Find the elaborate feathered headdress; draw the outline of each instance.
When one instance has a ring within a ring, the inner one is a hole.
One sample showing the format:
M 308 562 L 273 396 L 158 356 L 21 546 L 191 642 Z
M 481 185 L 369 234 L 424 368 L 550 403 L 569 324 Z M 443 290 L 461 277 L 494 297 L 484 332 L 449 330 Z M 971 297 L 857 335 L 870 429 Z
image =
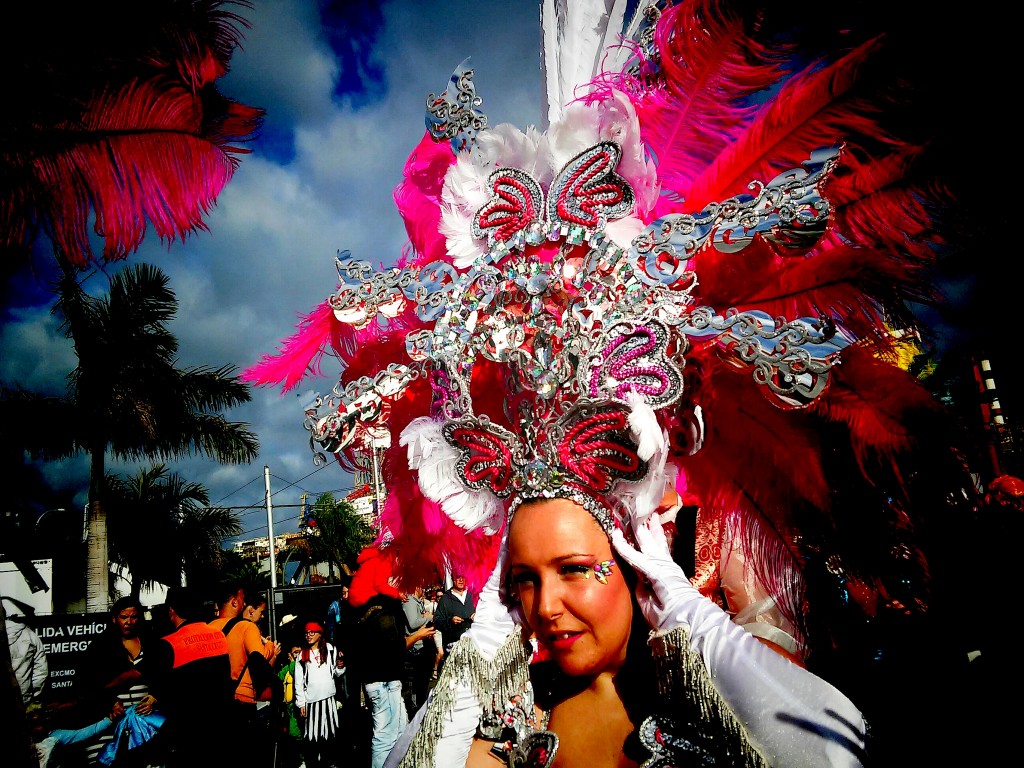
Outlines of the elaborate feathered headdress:
M 922 275 L 934 257 L 930 206 L 945 190 L 914 168 L 925 148 L 887 126 L 883 104 L 899 105 L 899 92 L 887 91 L 886 37 L 847 27 L 841 35 L 814 17 L 783 25 L 778 5 L 689 0 L 675 4 L 645 2 L 627 18 L 625 2 L 593 4 L 545 1 L 544 40 L 549 125 L 545 131 L 486 125 L 469 68 L 459 66 L 443 94 L 427 98 L 427 133 L 410 156 L 395 197 L 411 239 L 411 254 L 394 268 L 374 272 L 366 262 L 338 260 L 341 285 L 279 350 L 245 373 L 250 382 L 294 387 L 330 349 L 345 366 L 339 385 L 305 414 L 313 448 L 351 462 L 369 428 L 387 427 L 393 440 L 385 461 L 389 494 L 381 520 L 394 548 L 400 577 L 413 582 L 454 564 L 478 587 L 491 569 L 498 533 L 517 504 L 535 497 L 568 496 L 589 509 L 606 529 L 654 512 L 666 491 L 678 491 L 699 506 L 695 582 L 713 595 L 719 551 L 737 549 L 787 617 L 799 628 L 804 599 L 802 576 L 811 564 L 871 593 L 878 585 L 843 553 L 841 540 L 854 515 L 892 533 L 908 525 L 894 459 L 912 444 L 906 418 L 932 408 L 931 398 L 894 362 L 894 352 L 914 326 L 905 301 L 929 299 Z M 843 497 L 853 478 L 875 490 L 866 513 L 864 492 Z

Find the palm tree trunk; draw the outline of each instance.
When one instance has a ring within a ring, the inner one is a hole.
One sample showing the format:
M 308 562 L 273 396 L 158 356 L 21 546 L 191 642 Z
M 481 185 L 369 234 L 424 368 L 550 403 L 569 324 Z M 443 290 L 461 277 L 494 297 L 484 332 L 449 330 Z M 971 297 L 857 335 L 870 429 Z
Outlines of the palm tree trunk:
M 88 612 L 106 612 L 109 608 L 109 567 L 106 514 L 99 496 L 99 488 L 104 476 L 104 447 L 92 450 L 90 481 L 88 527 L 87 542 L 87 588 L 86 603 Z

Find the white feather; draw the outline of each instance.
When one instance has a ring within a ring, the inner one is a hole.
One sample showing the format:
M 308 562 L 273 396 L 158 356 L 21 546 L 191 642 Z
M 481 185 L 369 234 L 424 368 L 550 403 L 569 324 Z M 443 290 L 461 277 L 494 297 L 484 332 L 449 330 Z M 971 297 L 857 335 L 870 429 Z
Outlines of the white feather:
M 612 495 L 619 501 L 619 506 L 631 520 L 633 526 L 646 523 L 660 505 L 666 491 L 675 485 L 675 465 L 667 464 L 668 450 L 667 434 L 662 432 L 663 439 L 660 448 L 648 460 L 648 472 L 641 481 L 634 483 L 620 481 L 615 487 Z
M 458 451 L 445 440 L 442 431 L 442 423 L 429 417 L 421 417 L 412 421 L 401 433 L 399 444 L 407 448 L 409 468 L 417 471 L 417 482 L 424 497 L 440 505 L 443 512 L 456 524 L 468 532 L 483 526 L 487 535 L 492 535 L 500 529 L 504 512 L 503 502 L 489 491 L 469 489 L 459 481 L 456 464 L 460 455 Z
M 630 408 L 629 420 L 630 430 L 637 443 L 637 455 L 648 463 L 648 472 L 638 483 L 618 482 L 612 494 L 619 502 L 621 507 L 634 523 L 646 521 L 659 505 L 669 484 L 674 482 L 675 474 L 673 466 L 666 467 L 668 452 L 668 435 L 659 424 L 656 414 L 639 393 L 630 391 L 626 398 Z
M 659 450 L 663 452 L 667 443 L 667 439 L 654 411 L 639 393 L 629 391 L 626 398 L 630 408 L 630 413 L 628 419 L 631 433 L 637 441 L 637 455 L 645 461 L 649 461 Z
M 542 39 L 542 60 L 545 84 L 545 114 L 550 125 L 560 120 L 563 107 L 581 94 L 577 88 L 591 81 L 600 69 L 608 42 L 616 41 L 623 28 L 625 10 L 628 4 L 627 0 L 544 0 L 541 11 Z

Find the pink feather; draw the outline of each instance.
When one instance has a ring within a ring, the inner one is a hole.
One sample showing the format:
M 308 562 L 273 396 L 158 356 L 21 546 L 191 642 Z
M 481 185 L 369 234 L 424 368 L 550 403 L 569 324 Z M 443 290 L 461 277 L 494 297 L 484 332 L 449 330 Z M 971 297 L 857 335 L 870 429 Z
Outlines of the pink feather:
M 446 170 L 456 160 L 447 142 L 435 143 L 427 131 L 420 142 L 410 155 L 405 165 L 403 181 L 395 188 L 393 195 L 415 252 L 423 259 L 423 263 L 446 259 L 447 255 L 445 238 L 439 233 L 441 193 Z
M 320 375 L 320 361 L 327 350 L 333 334 L 341 331 L 333 327 L 338 324 L 329 303 L 325 301 L 302 320 L 298 326 L 299 331 L 280 344 L 277 354 L 262 356 L 258 363 L 242 371 L 241 378 L 256 385 L 282 385 L 282 393 L 291 390 L 308 375 Z

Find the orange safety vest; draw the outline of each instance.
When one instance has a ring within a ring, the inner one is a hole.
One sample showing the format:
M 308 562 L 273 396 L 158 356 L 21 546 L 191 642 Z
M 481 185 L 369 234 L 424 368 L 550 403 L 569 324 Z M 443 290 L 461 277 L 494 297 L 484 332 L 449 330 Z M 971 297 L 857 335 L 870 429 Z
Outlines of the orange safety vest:
M 163 638 L 171 645 L 173 652 L 173 661 L 172 668 L 177 668 L 199 659 L 228 654 L 228 648 L 227 639 L 221 631 L 201 622 L 194 622 L 182 626 L 175 632 Z

